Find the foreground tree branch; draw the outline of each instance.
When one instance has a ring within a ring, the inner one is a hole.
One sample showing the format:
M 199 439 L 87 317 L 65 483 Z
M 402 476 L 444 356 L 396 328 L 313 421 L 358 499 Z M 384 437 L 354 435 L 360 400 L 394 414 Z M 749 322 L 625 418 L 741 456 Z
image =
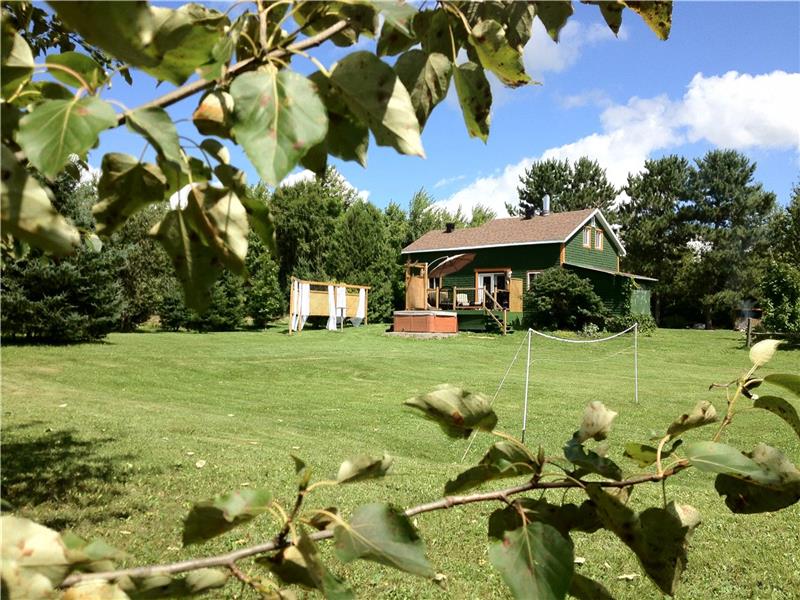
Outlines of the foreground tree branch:
M 350 24 L 346 19 L 334 24 L 317 34 L 283 48 L 278 48 L 267 53 L 266 58 L 279 58 L 306 50 L 320 45 L 344 29 Z M 165 108 L 217 84 L 218 80 L 201 80 L 187 84 L 137 107 L 137 109 L 156 107 Z M 233 77 L 262 65 L 265 61 L 257 57 L 253 57 L 238 62 L 227 70 L 224 77 Z M 117 117 L 117 126 L 123 125 L 126 121 L 126 114 L 122 113 Z
M 237 561 L 253 556 L 279 550 L 292 544 L 291 540 L 277 538 L 268 542 L 220 555 L 160 565 L 154 565 L 103 572 L 73 574 L 64 580 L 61 587 L 66 588 L 86 581 L 97 580 L 113 581 L 125 576 L 139 578 L 180 573 L 204 568 L 215 567 L 231 568 Z M 587 482 L 579 480 L 564 480 L 548 482 L 531 481 L 515 486 L 483 493 L 445 497 L 439 500 L 415 506 L 406 510 L 404 514 L 408 517 L 474 503 L 498 501 L 506 502 L 508 497 L 534 490 L 582 488 Z M 676 474 L 689 466 L 689 462 L 681 461 L 660 475 L 656 473 L 634 477 L 620 481 L 605 481 L 597 482 L 602 488 L 621 488 L 648 483 L 662 481 Z M 324 530 L 308 535 L 312 540 L 317 541 L 333 538 L 333 530 Z

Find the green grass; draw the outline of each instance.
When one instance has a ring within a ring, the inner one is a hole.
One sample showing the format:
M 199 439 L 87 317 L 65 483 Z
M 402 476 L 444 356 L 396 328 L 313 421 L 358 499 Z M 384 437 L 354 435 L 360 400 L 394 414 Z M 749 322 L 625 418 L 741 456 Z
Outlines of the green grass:
M 202 547 L 180 548 L 181 521 L 193 501 L 245 485 L 268 487 L 288 505 L 293 499 L 293 467 L 289 454 L 301 456 L 322 480 L 333 475 L 343 459 L 352 454 L 390 452 L 397 460 L 386 480 L 315 490 L 311 506 L 339 506 L 346 514 L 360 503 L 390 500 L 403 508 L 441 497 L 444 483 L 468 465 L 459 463 L 467 443 L 447 440 L 435 425 L 401 408 L 401 401 L 445 381 L 492 394 L 523 338 L 521 332 L 507 337 L 463 334 L 451 339 L 421 340 L 384 336 L 379 325 L 341 332 L 311 331 L 289 338 L 283 330 L 216 334 L 146 333 L 109 336 L 107 343 L 67 347 L 4 347 L 2 357 L 2 494 L 22 514 L 59 529 L 70 528 L 84 536 L 100 536 L 133 555 L 132 563 L 172 561 L 241 547 L 271 537 L 278 526 L 265 517 Z M 651 430 L 663 431 L 670 421 L 701 399 L 711 399 L 721 412 L 725 404 L 723 390 L 708 391 L 709 383 L 730 381 L 749 364 L 740 336 L 731 332 L 663 331 L 640 339 L 640 404 L 633 403 L 630 339 L 582 348 L 535 339 L 527 441 L 555 454 L 577 426 L 587 401 L 600 400 L 619 413 L 611 435 L 611 455 L 631 474 L 635 466 L 620 456 L 625 441 L 646 441 Z M 680 598 L 796 598 L 800 592 L 800 505 L 775 514 L 744 516 L 732 515 L 714 491 L 710 475 L 687 472 L 669 482 L 668 496 L 700 508 L 704 521 L 693 537 Z M 418 517 L 417 522 L 436 570 L 447 575 L 448 592 L 426 581 L 370 563 L 330 564 L 353 584 L 359 598 L 506 598 L 509 594 L 487 560 L 486 521 L 495 505 L 475 505 Z M 587 559 L 580 572 L 603 581 L 617 598 L 660 598 L 654 586 L 641 576 L 627 582 L 617 576 L 641 572 L 632 554 L 607 532 L 575 536 L 576 554 Z M 751 409 L 738 415 L 725 441 L 747 450 L 761 440 L 784 450 L 795 463 L 800 462 L 800 443 L 789 428 L 772 414 Z M 496 401 L 500 430 L 519 434 L 525 366 L 518 361 Z M 781 351 L 765 371 L 800 371 L 800 351 Z M 631 501 L 637 509 L 660 502 L 660 486 L 638 486 Z M 482 433 L 469 458 L 477 462 L 491 438 Z M 713 428 L 687 433 L 687 439 L 709 438 Z M 580 500 L 579 492 L 570 492 L 568 499 Z

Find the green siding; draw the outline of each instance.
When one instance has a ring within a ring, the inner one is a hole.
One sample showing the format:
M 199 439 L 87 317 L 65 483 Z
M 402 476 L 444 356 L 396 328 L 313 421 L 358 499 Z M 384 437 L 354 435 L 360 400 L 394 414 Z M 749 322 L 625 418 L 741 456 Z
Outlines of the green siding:
M 598 251 L 595 247 L 594 228 L 591 241 L 591 248 L 587 248 L 583 247 L 583 227 L 566 243 L 566 253 L 565 260 L 569 263 L 591 267 L 600 268 L 615 271 L 617 270 L 617 260 L 618 252 L 616 247 L 611 241 L 607 232 L 599 228 L 603 233 L 603 249 Z
M 475 271 L 493 269 L 503 270 L 511 268 L 513 277 L 525 280 L 527 271 L 542 270 L 559 265 L 560 244 L 536 244 L 538 245 L 514 246 L 471 250 L 463 252 L 475 252 L 476 256 L 473 262 L 460 271 L 446 276 L 443 283 L 443 287 L 456 287 L 475 288 Z M 462 251 L 422 253 L 409 255 L 409 259 L 429 263 L 439 257 L 457 254 Z

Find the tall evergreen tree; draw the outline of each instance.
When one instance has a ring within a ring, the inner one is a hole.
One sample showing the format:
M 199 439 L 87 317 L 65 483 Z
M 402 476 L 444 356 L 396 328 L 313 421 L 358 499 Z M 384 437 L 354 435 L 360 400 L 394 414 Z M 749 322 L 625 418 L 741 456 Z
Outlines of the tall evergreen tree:
M 742 298 L 759 296 L 759 284 L 767 261 L 769 241 L 768 227 L 776 206 L 775 194 L 764 190 L 761 184 L 753 181 L 756 164 L 739 152 L 731 150 L 712 150 L 696 162 L 696 169 L 692 172 L 691 185 L 694 202 L 686 211 L 697 251 L 694 259 L 685 261 L 685 268 L 680 277 L 687 297 L 698 298 L 707 327 L 715 320 L 728 320 L 738 308 Z
M 691 196 L 690 182 L 692 169 L 690 163 L 684 158 L 673 155 L 646 161 L 643 172 L 629 176 L 624 190 L 630 200 L 619 205 L 617 213 L 623 228 L 621 234 L 628 254 L 622 260 L 624 270 L 657 278 L 653 291 L 654 313 L 657 323 L 661 322 L 662 309 L 675 302 L 681 302 L 681 297 L 676 288 L 675 281 L 683 259 L 689 251 L 687 244 L 690 238 L 689 229 L 682 216 L 682 212 Z
M 118 328 L 123 307 L 123 297 L 117 274 L 125 262 L 120 253 L 110 246 L 100 248 L 87 243 L 70 256 L 58 259 L 44 255 L 40 250 L 32 249 L 21 258 L 6 257 L 2 262 L 0 274 L 0 292 L 3 302 L 0 324 L 3 337 L 60 343 L 70 343 L 97 340 Z M 93 224 L 90 207 L 95 198 L 92 184 L 82 184 L 70 175 L 63 173 L 57 179 L 54 186 L 54 207 L 82 230 L 92 230 Z
M 529 217 L 540 214 L 543 209 L 543 198 L 549 194 L 551 212 L 561 212 L 591 208 L 599 208 L 605 211 L 610 209 L 617 195 L 617 190 L 608 180 L 605 171 L 597 162 L 581 156 L 573 165 L 567 160 L 550 159 L 534 162 L 520 178 L 520 188 L 518 186 L 519 204 L 515 213 Z
M 390 319 L 394 306 L 393 280 L 397 275 L 397 261 L 395 252 L 391 245 L 383 213 L 371 203 L 364 201 L 357 201 L 350 206 L 338 224 L 335 239 L 335 250 L 331 257 L 331 262 L 336 279 L 349 283 L 370 286 L 368 319 L 375 321 L 382 321 Z
M 269 200 L 274 217 L 280 262 L 280 284 L 287 289 L 291 275 L 311 279 L 327 279 L 332 276 L 329 261 L 334 251 L 334 237 L 338 220 L 349 205 L 357 200 L 356 193 L 333 168 L 329 168 L 324 177 L 296 183 L 292 185 L 277 188 Z M 259 193 L 265 198 L 269 196 L 263 187 Z

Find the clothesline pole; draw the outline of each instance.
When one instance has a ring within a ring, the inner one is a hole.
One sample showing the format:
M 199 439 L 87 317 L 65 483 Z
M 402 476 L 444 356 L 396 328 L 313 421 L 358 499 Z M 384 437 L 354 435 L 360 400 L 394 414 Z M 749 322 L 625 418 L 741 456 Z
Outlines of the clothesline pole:
M 636 405 L 639 403 L 638 382 L 638 321 L 634 325 L 634 384 L 635 400 Z
M 524 392 L 524 405 L 521 441 L 524 445 L 527 421 L 528 403 L 529 381 L 529 375 L 531 360 L 531 342 L 532 334 L 529 328 L 527 335 L 528 336 L 527 343 L 527 351 L 526 372 Z
M 290 297 L 290 309 L 289 332 L 290 337 L 293 331 L 295 308 L 295 278 L 291 276 Z

